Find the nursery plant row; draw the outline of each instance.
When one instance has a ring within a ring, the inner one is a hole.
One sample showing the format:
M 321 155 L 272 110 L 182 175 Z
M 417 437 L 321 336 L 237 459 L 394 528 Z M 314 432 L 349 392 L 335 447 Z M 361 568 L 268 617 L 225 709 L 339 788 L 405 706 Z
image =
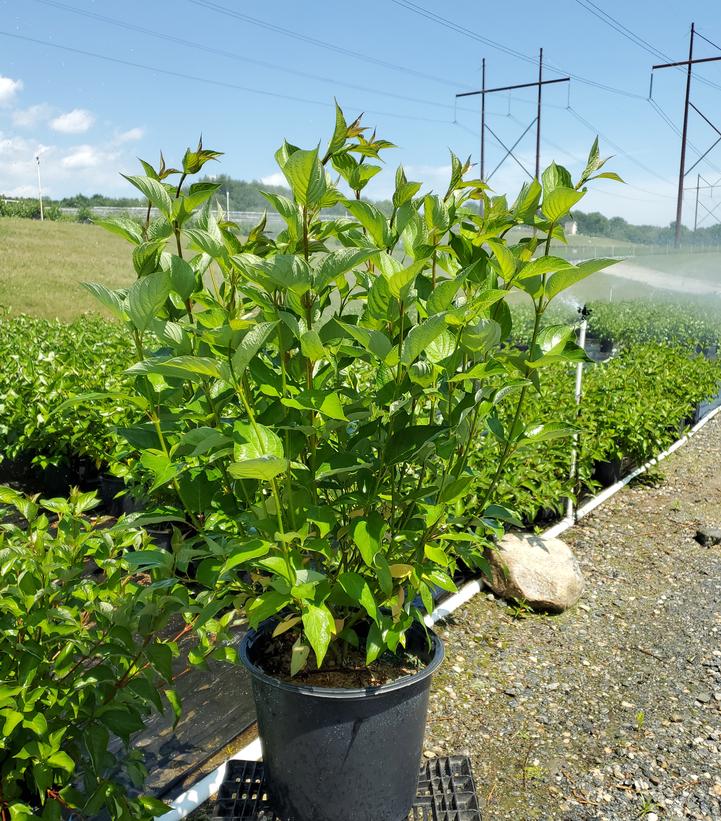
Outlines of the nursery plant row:
M 592 304 L 587 347 L 602 345 L 607 361 L 585 364 L 581 406 L 574 401 L 575 366 L 557 366 L 548 371 L 540 393 L 529 393 L 525 415 L 532 418 L 552 406 L 566 423 L 578 429 L 577 477 L 569 477 L 571 441 L 559 438 L 510 461 L 499 488 L 500 500 L 519 513 L 525 524 L 540 524 L 562 513 L 566 500 L 612 482 L 670 444 L 698 418 L 699 408 L 718 393 L 721 382 L 721 364 L 715 357 L 721 326 L 701 305 L 629 302 L 608 306 L 603 303 Z M 99 491 L 107 512 L 117 513 L 137 506 L 148 481 L 139 459 L 138 441 L 127 431 L 134 412 L 118 398 L 127 383 L 132 351 L 118 325 L 95 315 L 68 324 L 20 316 L 5 316 L 0 324 L 0 349 L 5 365 L 0 376 L 0 478 L 18 480 L 24 488 L 50 495 L 64 495 L 72 484 Z M 477 442 L 480 465 L 486 462 L 489 482 L 496 441 L 483 435 Z M 562 307 L 552 319 L 575 320 L 572 310 Z M 98 399 L 75 404 L 68 398 L 95 394 Z M 518 317 L 516 327 L 523 327 L 523 313 Z

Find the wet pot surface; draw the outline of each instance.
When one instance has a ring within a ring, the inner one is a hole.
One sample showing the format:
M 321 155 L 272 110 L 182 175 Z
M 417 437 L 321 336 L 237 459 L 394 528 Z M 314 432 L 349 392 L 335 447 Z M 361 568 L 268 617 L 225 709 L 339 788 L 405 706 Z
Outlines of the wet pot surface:
M 273 627 L 269 624 L 247 634 L 241 647 L 241 657 L 251 673 L 258 723 L 271 799 L 282 821 L 405 821 L 415 798 L 432 674 L 442 661 L 443 648 L 439 638 L 432 634 L 432 648 L 428 654 L 425 636 L 420 628 L 409 632 L 408 648 L 428 657 L 427 667 L 417 673 L 382 686 L 363 689 L 322 688 L 283 682 L 264 673 L 253 661 L 264 631 Z

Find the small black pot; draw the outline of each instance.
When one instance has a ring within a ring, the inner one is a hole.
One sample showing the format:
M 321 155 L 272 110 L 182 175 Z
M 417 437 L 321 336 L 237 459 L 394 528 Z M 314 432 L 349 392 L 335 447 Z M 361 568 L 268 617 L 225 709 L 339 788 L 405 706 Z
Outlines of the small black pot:
M 622 468 L 622 460 L 618 458 L 608 461 L 594 462 L 592 478 L 600 483 L 604 487 L 609 487 L 621 479 L 623 473 Z
M 246 633 L 240 648 L 241 659 L 250 672 L 270 796 L 279 818 L 289 821 L 405 821 L 415 798 L 432 674 L 443 661 L 444 651 L 440 639 L 431 632 L 432 645 L 424 670 L 385 685 L 371 688 L 326 688 L 283 682 L 267 674 L 254 663 L 258 648 L 275 622 L 266 622 L 259 630 Z M 423 657 L 428 649 L 423 631 L 416 625 L 407 635 L 409 648 Z
M 123 506 L 122 497 L 116 499 L 116 496 L 125 490 L 125 483 L 123 479 L 107 473 L 101 473 L 99 479 L 99 495 L 105 511 L 108 515 L 115 516 L 120 516 L 123 511 Z

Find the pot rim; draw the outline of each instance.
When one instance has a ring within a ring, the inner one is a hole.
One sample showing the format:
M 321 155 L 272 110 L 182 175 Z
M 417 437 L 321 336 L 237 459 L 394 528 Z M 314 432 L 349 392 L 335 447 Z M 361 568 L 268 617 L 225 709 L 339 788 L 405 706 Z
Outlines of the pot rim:
M 378 686 L 362 688 L 321 687 L 316 685 L 298 684 L 281 680 L 265 672 L 250 659 L 248 652 L 254 642 L 276 622 L 271 618 L 262 623 L 257 630 L 252 628 L 243 636 L 239 650 L 240 659 L 254 678 L 278 689 L 302 695 L 333 699 L 345 699 L 350 700 L 378 696 L 408 687 L 420 682 L 431 676 L 441 664 L 445 655 L 444 645 L 439 636 L 432 629 L 425 627 L 432 641 L 432 657 L 423 669 L 403 676 L 391 682 Z M 408 630 L 419 629 L 417 623 Z

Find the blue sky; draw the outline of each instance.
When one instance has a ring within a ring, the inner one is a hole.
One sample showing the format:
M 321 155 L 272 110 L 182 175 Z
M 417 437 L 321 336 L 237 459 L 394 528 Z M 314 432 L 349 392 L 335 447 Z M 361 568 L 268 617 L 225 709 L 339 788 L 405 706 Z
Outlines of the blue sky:
M 651 64 L 664 61 L 620 34 L 589 11 L 591 0 L 558 0 L 544 4 L 520 0 L 510 5 L 459 0 L 452 4 L 423 0 L 368 0 L 360 5 L 319 0 L 246 3 L 229 0 L 126 0 L 115 3 L 85 0 L 0 0 L 0 194 L 31 195 L 35 189 L 34 156 L 40 151 L 44 185 L 51 195 L 128 192 L 119 172 L 134 172 L 136 155 L 154 161 L 161 147 L 171 162 L 202 132 L 205 146 L 226 152 L 216 170 L 247 179 L 277 180 L 273 153 L 284 137 L 305 147 L 327 139 L 333 123 L 332 100 L 336 96 L 350 119 L 365 110 L 365 121 L 399 146 L 386 154 L 388 172 L 376 178 L 368 194 L 385 197 L 392 188 L 394 167 L 402 162 L 410 176 L 440 189 L 448 174 L 448 149 L 478 159 L 479 105 L 477 96 L 454 103 L 454 93 L 480 88 L 480 58 L 486 57 L 488 87 L 536 80 L 538 46 L 543 46 L 546 63 L 581 78 L 544 89 L 542 163 L 555 159 L 577 172 L 598 130 L 603 153 L 617 155 L 608 165 L 627 180 L 628 186 L 602 181 L 581 207 L 639 222 L 666 224 L 674 218 L 680 138 L 647 100 Z M 721 10 L 717 0 L 693 0 L 683 3 L 596 1 L 597 5 L 655 49 L 679 61 L 687 56 L 689 27 L 693 19 L 700 33 L 721 46 Z M 532 90 L 487 97 L 488 125 L 509 146 L 536 114 Z M 653 98 L 678 128 L 681 123 L 685 75 L 671 68 L 656 73 Z M 691 99 L 712 118 L 721 108 L 721 62 L 698 69 L 698 75 L 719 86 L 694 82 Z M 716 138 L 712 129 L 694 114 L 690 128 L 689 166 Z M 525 173 L 510 159 L 490 181 L 495 191 L 515 193 Z M 687 179 L 695 186 L 697 170 L 711 183 L 721 178 L 721 144 Z M 518 147 L 518 157 L 532 170 L 534 145 L 532 131 Z M 489 133 L 486 154 L 487 173 L 502 158 L 503 152 Z M 698 38 L 696 56 L 721 56 L 716 47 Z M 694 195 L 688 194 L 683 221 L 693 222 Z M 710 207 L 721 198 L 721 188 L 707 192 L 702 202 Z M 583 81 L 602 83 L 624 93 L 613 93 Z M 509 53 L 479 39 L 484 37 L 518 54 Z M 113 25 L 92 15 L 110 17 L 126 26 Z M 564 76 L 549 67 L 546 78 Z M 289 37 L 281 28 L 303 36 Z

